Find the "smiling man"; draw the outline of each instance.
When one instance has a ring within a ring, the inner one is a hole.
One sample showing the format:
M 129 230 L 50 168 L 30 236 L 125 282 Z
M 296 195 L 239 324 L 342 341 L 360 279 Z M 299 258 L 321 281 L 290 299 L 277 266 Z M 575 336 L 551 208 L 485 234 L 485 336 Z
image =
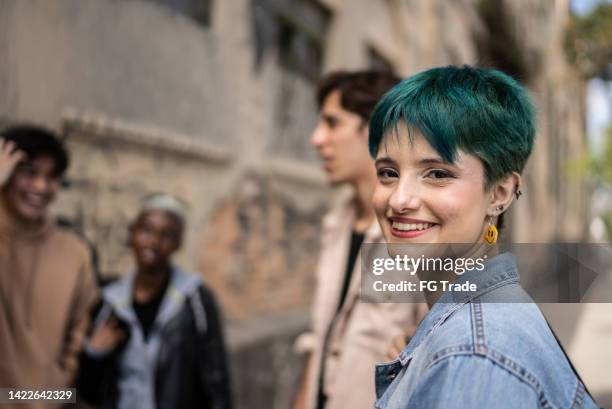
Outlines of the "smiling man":
M 77 368 L 77 357 L 88 322 L 88 309 L 95 302 L 97 291 L 90 265 L 91 257 L 86 247 L 75 235 L 58 227 L 49 215 L 49 206 L 54 200 L 59 189 L 61 179 L 69 164 L 68 154 L 62 142 L 49 130 L 31 126 L 15 126 L 0 133 L 0 354 L 0 387 L 36 389 L 66 388 L 72 384 Z M 25 406 L 20 403 L 19 407 L 41 407 L 39 402 Z
M 395 336 L 399 334 L 411 334 L 419 317 L 418 304 L 390 304 L 360 303 L 361 272 L 360 251 L 361 243 L 377 243 L 383 238 L 376 220 L 371 198 L 377 181 L 376 169 L 368 150 L 368 126 L 371 113 L 377 101 L 400 80 L 392 74 L 373 71 L 334 72 L 323 78 L 318 87 L 319 121 L 310 139 L 321 159 L 329 182 L 332 186 L 349 186 L 353 192 L 350 199 L 331 211 L 324 220 L 320 259 L 317 274 L 317 287 L 313 305 L 311 330 L 300 337 L 296 344 L 298 351 L 309 353 L 306 368 L 293 409 L 367 409 L 374 405 L 375 389 L 372 380 L 375 364 L 386 360 Z
M 146 198 L 129 230 L 129 242 L 133 252 L 135 268 L 123 278 L 104 288 L 102 303 L 98 308 L 91 337 L 87 340 L 79 382 L 80 396 L 100 408 L 134 409 L 198 409 L 202 408 L 231 409 L 230 382 L 222 330 L 221 316 L 213 293 L 198 275 L 184 271 L 171 260 L 180 247 L 185 227 L 185 210 L 180 201 L 171 195 L 155 194 Z

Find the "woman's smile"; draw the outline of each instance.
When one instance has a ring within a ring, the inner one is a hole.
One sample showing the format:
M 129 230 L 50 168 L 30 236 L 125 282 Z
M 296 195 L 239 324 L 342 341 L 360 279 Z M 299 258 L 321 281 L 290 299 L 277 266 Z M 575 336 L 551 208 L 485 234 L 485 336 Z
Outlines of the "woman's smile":
M 433 231 L 439 224 L 422 220 L 410 218 L 398 217 L 389 217 L 387 219 L 391 227 L 390 231 L 393 236 L 400 238 L 412 238 L 419 237 Z

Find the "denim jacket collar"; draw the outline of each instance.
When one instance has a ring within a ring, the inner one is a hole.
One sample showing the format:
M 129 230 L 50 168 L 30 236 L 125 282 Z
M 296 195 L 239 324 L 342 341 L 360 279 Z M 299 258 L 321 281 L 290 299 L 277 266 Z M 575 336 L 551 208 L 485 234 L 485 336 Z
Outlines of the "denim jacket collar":
M 518 283 L 519 279 L 515 257 L 510 253 L 502 253 L 487 261 L 483 270 L 479 271 L 475 269 L 468 271 L 456 279 L 454 283 L 461 284 L 467 281 L 476 284 L 477 292 L 445 292 L 434 305 L 418 327 L 410 342 L 400 354 L 399 359 L 403 367 L 408 364 L 415 350 L 428 335 L 465 304 L 482 295 L 502 286 L 512 283 Z

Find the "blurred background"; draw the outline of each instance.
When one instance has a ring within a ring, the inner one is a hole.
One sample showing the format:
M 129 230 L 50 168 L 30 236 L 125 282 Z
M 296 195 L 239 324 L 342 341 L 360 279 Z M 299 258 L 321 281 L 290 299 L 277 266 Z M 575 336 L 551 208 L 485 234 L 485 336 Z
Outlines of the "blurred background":
M 509 73 L 530 89 L 539 109 L 539 130 L 535 149 L 525 172 L 524 196 L 512 208 L 506 235 L 515 242 L 608 242 L 612 232 L 612 5 L 609 1 L 571 0 L 0 0 L 0 119 L 3 123 L 30 122 L 61 130 L 73 155 L 68 182 L 54 209 L 58 217 L 81 233 L 96 251 L 98 279 L 103 283 L 126 272 L 132 257 L 126 245 L 127 226 L 144 195 L 162 191 L 176 195 L 187 203 L 189 214 L 187 239 L 177 261 L 189 270 L 200 271 L 219 298 L 226 319 L 236 397 L 240 408 L 287 408 L 303 363 L 292 351 L 293 338 L 307 327 L 319 245 L 320 219 L 338 193 L 328 189 L 315 152 L 307 143 L 318 118 L 313 89 L 320 75 L 334 69 L 378 68 L 406 76 L 436 65 L 475 64 L 495 67 Z M 585 304 L 542 306 L 600 406 L 612 405 L 612 304 Z

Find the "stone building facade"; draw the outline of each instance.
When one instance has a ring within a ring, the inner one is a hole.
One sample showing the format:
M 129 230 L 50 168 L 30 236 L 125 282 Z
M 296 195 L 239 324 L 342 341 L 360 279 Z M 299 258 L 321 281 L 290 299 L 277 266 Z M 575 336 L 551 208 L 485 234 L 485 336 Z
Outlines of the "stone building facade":
M 540 132 L 527 172 L 524 194 L 510 217 L 508 234 L 517 241 L 581 240 L 586 232 L 586 189 L 568 175 L 567 163 L 585 151 L 583 83 L 564 59 L 562 47 L 563 28 L 568 16 L 568 0 L 239 0 L 0 0 L 0 117 L 7 122 L 27 121 L 45 125 L 64 133 L 73 155 L 68 185 L 54 211 L 72 222 L 97 248 L 102 277 L 120 275 L 130 267 L 130 255 L 125 243 L 126 229 L 143 195 L 161 191 L 177 195 L 187 204 L 189 220 L 186 243 L 177 260 L 187 268 L 201 272 L 217 293 L 230 325 L 230 334 L 240 407 L 285 408 L 298 370 L 289 347 L 291 338 L 305 326 L 318 250 L 319 221 L 338 193 L 329 190 L 308 139 L 317 118 L 312 86 L 320 73 L 335 69 L 390 68 L 405 76 L 434 65 L 487 63 L 512 73 L 532 90 L 539 108 Z

